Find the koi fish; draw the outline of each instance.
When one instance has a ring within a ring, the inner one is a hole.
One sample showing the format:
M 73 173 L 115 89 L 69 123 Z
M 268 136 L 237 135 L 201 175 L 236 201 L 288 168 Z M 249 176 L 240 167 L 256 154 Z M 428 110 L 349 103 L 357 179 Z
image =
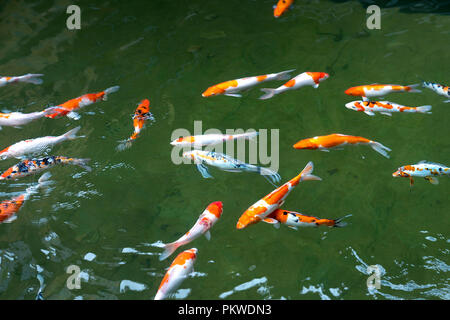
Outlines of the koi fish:
M 382 96 L 392 93 L 411 92 L 421 92 L 421 90 L 415 89 L 420 84 L 416 84 L 405 86 L 400 85 L 382 84 L 374 84 L 370 85 L 364 85 L 352 87 L 346 90 L 345 93 L 352 96 L 362 96 L 366 102 L 367 98 L 371 98 L 375 97 Z
M 269 88 L 262 88 L 261 91 L 267 93 L 258 98 L 263 100 L 271 98 L 275 95 L 286 91 L 291 90 L 297 89 L 304 86 L 313 86 L 314 88 L 318 88 L 320 82 L 325 80 L 329 78 L 329 74 L 322 72 L 305 72 L 298 75 L 281 86 L 275 89 Z
M 0 180 L 13 180 L 34 174 L 52 167 L 58 164 L 67 164 L 76 165 L 81 167 L 88 171 L 92 170 L 87 164 L 91 159 L 81 159 L 71 158 L 60 156 L 50 156 L 45 158 L 37 159 L 25 160 L 20 162 L 7 170 L 0 175 Z
M 284 224 L 293 229 L 298 231 L 298 227 L 318 227 L 322 225 L 330 227 L 343 227 L 347 225 L 347 223 L 342 221 L 345 218 L 351 216 L 351 214 L 337 219 L 324 219 L 306 215 L 297 212 L 279 209 L 277 209 L 266 218 L 263 221 L 274 225 L 274 227 L 279 228 L 280 224 Z
M 0 87 L 2 87 L 9 83 L 22 82 L 30 83 L 38 85 L 43 83 L 43 79 L 38 78 L 44 75 L 42 74 L 25 74 L 27 75 L 7 77 L 0 77 Z
M 428 105 L 417 107 L 409 107 L 401 105 L 387 101 L 363 101 L 353 101 L 346 104 L 345 106 L 349 109 L 357 111 L 361 111 L 370 116 L 374 116 L 376 111 L 377 112 L 391 117 L 393 112 L 418 113 L 422 113 L 431 114 L 430 110 L 432 109 L 432 106 Z
M 182 153 L 184 158 L 192 159 L 196 164 L 197 168 L 204 178 L 214 178 L 210 174 L 205 164 L 219 168 L 221 170 L 231 172 L 257 172 L 273 184 L 279 182 L 281 178 L 279 174 L 269 169 L 250 164 L 245 163 L 237 159 L 232 158 L 225 154 L 202 150 L 194 150 Z
M 48 180 L 51 176 L 51 174 L 47 172 L 40 177 L 37 185 L 29 187 L 24 193 L 10 200 L 6 200 L 0 203 L 0 223 L 9 223 L 15 220 L 16 218 L 15 214 L 20 210 L 26 200 L 28 200 L 31 195 L 37 192 L 38 189 L 48 184 Z
M 273 6 L 274 12 L 274 17 L 277 18 L 279 17 L 287 11 L 292 4 L 293 4 L 294 0 L 279 0 L 277 4 Z
M 141 131 L 144 127 L 146 120 L 150 120 L 154 121 L 155 120 L 152 114 L 149 110 L 150 110 L 150 101 L 147 99 L 143 99 L 135 111 L 133 118 L 134 132 L 127 140 L 121 141 L 117 148 L 118 151 L 121 151 L 125 149 L 130 147 L 132 143 L 139 135 Z
M 390 158 L 386 151 L 392 151 L 391 149 L 385 146 L 378 142 L 366 139 L 362 137 L 340 134 L 332 134 L 324 136 L 318 136 L 311 138 L 301 140 L 292 146 L 296 149 L 318 149 L 322 151 L 331 151 L 328 149 L 334 148 L 338 148 L 345 145 L 350 144 L 356 145 L 357 144 L 366 144 L 372 147 L 376 151 L 387 158 Z
M 418 163 L 413 165 L 408 165 L 400 167 L 397 171 L 393 173 L 393 177 L 406 177 L 410 179 L 410 185 L 411 187 L 414 183 L 413 177 L 422 177 L 429 182 L 436 185 L 439 183 L 437 176 L 441 176 L 445 175 L 450 176 L 450 168 L 444 165 L 423 160 Z
M 42 118 L 55 112 L 57 108 L 55 107 L 51 107 L 39 112 L 25 113 L 18 112 L 6 113 L 0 113 L 0 131 L 2 126 L 7 126 L 18 127 L 29 123 L 35 120 Z
M 107 95 L 118 91 L 120 87 L 118 86 L 114 86 L 103 91 L 96 93 L 91 93 L 83 95 L 77 98 L 72 99 L 60 105 L 56 106 L 57 108 L 54 113 L 45 116 L 52 119 L 58 117 L 66 116 L 73 119 L 78 120 L 81 116 L 75 111 L 99 101 L 107 101 Z
M 448 86 L 445 86 L 437 83 L 427 82 L 423 81 L 422 86 L 430 89 L 437 93 L 437 94 L 442 95 L 448 98 L 450 97 L 450 90 Z M 445 103 L 449 103 L 450 102 L 450 98 L 449 100 L 444 101 Z
M 249 140 L 257 136 L 259 133 L 255 131 L 241 134 L 230 135 L 226 134 L 211 134 L 181 137 L 175 140 L 173 140 L 170 144 L 174 146 L 178 146 L 185 147 L 189 146 L 200 147 L 209 145 L 213 145 L 217 144 L 231 140 L 239 139 L 241 138 Z
M 198 251 L 195 247 L 184 251 L 177 256 L 170 266 L 163 279 L 155 296 L 154 300 L 162 300 L 168 297 L 168 295 L 175 291 L 188 276 L 193 271 L 193 267 L 196 259 Z
M 211 237 L 209 229 L 218 221 L 223 211 L 223 205 L 221 201 L 217 201 L 210 204 L 199 217 L 193 227 L 185 234 L 180 238 L 174 242 L 170 243 L 164 245 L 164 252 L 160 255 L 159 260 L 163 260 L 170 256 L 179 247 L 187 244 L 191 242 L 204 234 L 209 241 Z
M 205 91 L 202 94 L 203 97 L 209 97 L 219 95 L 223 95 L 237 97 L 241 97 L 242 95 L 236 93 L 247 89 L 256 85 L 267 81 L 278 80 L 288 80 L 290 77 L 289 73 L 295 70 L 295 69 L 291 70 L 283 71 L 282 72 L 263 75 L 257 76 L 248 77 L 232 80 L 220 83 L 210 87 Z
M 308 162 L 304 169 L 295 177 L 263 198 L 252 205 L 242 214 L 237 223 L 236 228 L 238 229 L 242 229 L 265 219 L 273 212 L 282 206 L 285 200 L 294 187 L 302 181 L 313 180 L 320 180 L 322 178 L 312 175 L 313 167 L 313 162 Z
M 67 140 L 73 140 L 80 137 L 75 135 L 80 129 L 82 127 L 77 127 L 60 136 L 49 136 L 21 141 L 10 146 L 0 151 L 0 159 L 3 160 L 10 158 L 22 158 L 28 154 L 37 154 L 41 153 L 59 143 L 63 142 Z

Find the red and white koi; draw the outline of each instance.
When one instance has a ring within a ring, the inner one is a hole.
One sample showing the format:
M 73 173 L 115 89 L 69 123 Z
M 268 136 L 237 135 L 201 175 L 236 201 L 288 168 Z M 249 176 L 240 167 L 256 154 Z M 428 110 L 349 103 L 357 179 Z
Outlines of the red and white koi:
M 413 165 L 408 165 L 400 167 L 397 171 L 393 173 L 393 177 L 404 177 L 409 178 L 411 187 L 414 183 L 414 177 L 422 177 L 429 182 L 433 184 L 437 185 L 439 182 L 437 177 L 442 176 L 450 176 L 450 168 L 444 165 L 423 160 L 418 163 Z
M 291 6 L 293 4 L 294 0 L 279 0 L 277 4 L 273 6 L 274 12 L 274 17 L 277 18 L 284 14 Z
M 75 135 L 80 129 L 81 127 L 77 127 L 60 136 L 49 136 L 33 139 L 24 140 L 14 144 L 0 151 L 0 159 L 3 160 L 10 158 L 23 158 L 25 155 L 38 154 L 42 153 L 48 149 L 59 143 L 61 143 L 67 140 L 73 140 L 80 137 Z
M 247 77 L 223 82 L 210 87 L 202 93 L 202 97 L 209 97 L 219 95 L 223 95 L 237 97 L 241 97 L 242 95 L 237 93 L 237 92 L 248 89 L 256 85 L 267 81 L 278 80 L 286 80 L 290 78 L 289 73 L 296 69 L 284 71 L 277 73 L 268 74 L 264 75 Z
M 370 98 L 382 96 L 392 93 L 415 92 L 421 92 L 421 90 L 415 89 L 420 84 L 416 84 L 405 86 L 401 85 L 381 84 L 373 84 L 369 85 L 364 85 L 352 87 L 346 90 L 345 93 L 352 96 L 362 96 L 363 100 L 367 101 L 367 98 Z
M 96 93 L 91 93 L 83 95 L 77 98 L 72 99 L 60 105 L 57 105 L 54 112 L 45 117 L 52 118 L 66 116 L 73 119 L 78 120 L 81 116 L 75 111 L 95 103 L 99 101 L 106 101 L 109 94 L 119 91 L 120 86 L 115 86 L 107 89 L 103 91 Z
M 223 211 L 223 205 L 221 201 L 217 201 L 210 204 L 199 217 L 194 226 L 185 234 L 180 238 L 174 242 L 170 243 L 164 245 L 164 252 L 160 255 L 159 260 L 163 260 L 170 256 L 179 247 L 187 244 L 191 242 L 204 234 L 209 241 L 211 236 L 209 231 L 212 227 L 218 220 L 220 218 Z
M 281 223 L 295 230 L 298 230 L 298 227 L 318 227 L 322 225 L 330 227 L 343 227 L 347 225 L 347 223 L 342 221 L 345 218 L 351 216 L 351 214 L 337 219 L 327 219 L 319 218 L 312 216 L 305 215 L 297 212 L 280 209 L 277 209 L 266 218 L 263 221 L 274 225 L 274 227 L 279 228 Z
M 39 112 L 25 113 L 18 112 L 6 113 L 0 113 L 0 130 L 2 126 L 7 126 L 18 127 L 22 125 L 25 125 L 33 121 L 44 117 L 55 112 L 57 108 L 55 107 L 51 107 Z
M 296 149 L 317 149 L 321 151 L 325 151 L 329 152 L 333 148 L 339 148 L 345 145 L 350 144 L 354 145 L 361 144 L 365 144 L 370 146 L 376 151 L 387 158 L 390 158 L 386 151 L 392 151 L 391 149 L 385 146 L 378 142 L 367 139 L 362 137 L 340 134 L 336 134 L 332 134 L 324 136 L 318 136 L 311 138 L 304 139 L 297 142 L 293 147 Z
M 251 132 L 233 135 L 223 134 L 213 134 L 199 135 L 183 137 L 173 140 L 170 144 L 174 146 L 189 147 L 187 146 L 199 147 L 218 144 L 224 142 L 237 139 L 245 139 L 249 140 L 257 136 L 259 133 L 255 131 Z
M 42 74 L 25 74 L 27 75 L 17 76 L 9 76 L 0 77 L 0 87 L 2 87 L 6 85 L 7 84 L 19 82 L 23 82 L 30 83 L 38 85 L 43 83 L 43 79 L 38 78 L 44 75 Z
M 409 107 L 387 101 L 360 101 L 353 101 L 345 104 L 346 108 L 357 111 L 363 112 L 369 116 L 373 116 L 376 114 L 373 112 L 378 112 L 385 115 L 390 116 L 395 112 L 414 113 L 422 113 L 431 114 L 430 110 L 431 110 L 433 106 L 427 105 L 416 107 Z
M 303 72 L 290 80 L 283 85 L 275 89 L 271 88 L 264 88 L 260 90 L 266 93 L 258 99 L 264 100 L 271 98 L 275 95 L 286 91 L 291 90 L 297 89 L 304 86 L 313 86 L 314 88 L 318 88 L 320 82 L 325 80 L 329 78 L 329 74 L 322 72 Z
M 450 98 L 450 92 L 449 86 L 445 86 L 437 83 L 427 82 L 423 81 L 422 86 L 427 88 L 430 89 L 438 94 L 448 98 Z M 443 102 L 448 103 L 450 102 L 450 99 Z
M 177 289 L 186 278 L 193 272 L 194 268 L 194 264 L 196 260 L 198 251 L 195 247 L 184 251 L 177 256 L 170 266 L 163 279 L 155 296 L 154 300 L 162 300 L 166 298 Z

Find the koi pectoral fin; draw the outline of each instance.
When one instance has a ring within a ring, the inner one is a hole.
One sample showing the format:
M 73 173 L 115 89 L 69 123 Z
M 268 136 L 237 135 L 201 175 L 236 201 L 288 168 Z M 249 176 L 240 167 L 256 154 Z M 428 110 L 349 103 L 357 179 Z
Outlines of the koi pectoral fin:
M 375 116 L 375 113 L 371 111 L 364 111 L 364 113 L 370 116 Z
M 265 222 L 271 224 L 276 228 L 278 229 L 280 228 L 280 224 L 278 220 L 271 218 L 266 218 L 262 220 Z
M 204 233 L 204 234 L 207 240 L 210 240 L 211 239 L 211 235 L 209 230 Z
M 197 168 L 204 178 L 213 178 L 213 177 L 209 172 L 207 167 L 203 164 L 196 164 Z
M 425 177 L 425 181 L 426 180 L 432 184 L 436 185 L 439 184 L 439 180 L 437 178 L 433 177 Z
M 409 177 L 410 181 L 410 186 L 412 187 L 414 184 L 414 179 L 411 177 Z
M 224 95 L 234 97 L 239 97 L 239 98 L 243 96 L 240 94 L 225 93 Z
M 381 112 L 379 113 L 387 116 L 392 116 L 392 114 L 387 112 Z
M 66 115 L 66 116 L 71 119 L 76 120 L 78 120 L 82 117 L 79 114 L 73 111 L 72 111 L 70 112 Z

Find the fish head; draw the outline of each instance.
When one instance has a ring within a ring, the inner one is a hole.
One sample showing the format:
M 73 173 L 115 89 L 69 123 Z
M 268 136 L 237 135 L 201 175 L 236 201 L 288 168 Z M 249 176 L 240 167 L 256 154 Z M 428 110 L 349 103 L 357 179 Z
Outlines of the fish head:
M 174 146 L 188 146 L 194 143 L 195 142 L 195 138 L 193 136 L 190 136 L 186 137 L 181 137 L 172 141 L 170 144 Z
M 352 87 L 346 90 L 345 92 L 347 95 L 356 96 L 365 96 L 365 95 L 364 91 L 362 87 L 358 86 L 359 87 Z
M 356 101 L 352 101 L 352 102 L 347 103 L 346 102 L 345 107 L 351 110 L 358 111 L 359 108 L 357 107 L 357 103 Z
M 223 203 L 220 201 L 215 201 L 217 202 L 212 202 L 207 208 L 208 212 L 209 212 L 215 216 L 216 218 L 220 218 L 221 215 L 223 211 Z
M 135 116 L 143 116 L 149 112 L 150 108 L 150 101 L 147 99 L 145 99 L 141 101 L 137 108 L 135 112 Z
M 262 205 L 256 205 L 258 206 L 253 205 L 242 214 L 237 223 L 236 228 L 239 229 L 243 229 L 249 226 L 250 225 L 255 224 L 263 220 L 258 216 L 265 214 L 266 218 L 270 213 L 266 207 Z
M 405 167 L 401 167 L 391 175 L 394 177 L 410 177 L 410 174 L 406 172 L 405 171 Z
M 190 151 L 187 151 L 183 152 L 182 156 L 183 158 L 195 161 L 196 159 L 197 152 L 196 151 L 198 150 L 194 150 Z
M 210 87 L 202 93 L 202 96 L 205 97 L 209 97 L 222 94 L 226 91 L 224 89 L 218 86 L 213 86 L 211 87 Z
M 0 152 L 0 159 L 3 160 L 7 159 L 9 155 L 8 151 L 9 147 L 7 148 L 6 148 L 1 151 Z
M 291 5 L 292 1 L 286 0 L 279 0 L 277 4 L 274 8 L 274 17 L 277 18 L 279 17 L 286 12 L 290 5 Z
M 319 72 L 319 81 L 323 81 L 329 78 L 329 74 L 324 72 Z
M 299 141 L 295 144 L 292 146 L 296 149 L 317 149 L 317 145 L 310 140 L 312 139 L 304 139 Z

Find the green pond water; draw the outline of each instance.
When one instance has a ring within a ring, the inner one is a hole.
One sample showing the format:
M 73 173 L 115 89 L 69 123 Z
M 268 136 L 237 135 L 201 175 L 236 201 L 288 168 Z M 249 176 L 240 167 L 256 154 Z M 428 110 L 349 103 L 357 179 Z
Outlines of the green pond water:
M 91 159 L 92 173 L 75 166 L 51 168 L 53 184 L 26 202 L 12 223 L 0 225 L 0 299 L 35 299 L 42 279 L 44 299 L 153 299 L 166 270 L 180 249 L 167 260 L 159 261 L 159 244 L 174 241 L 188 230 L 211 201 L 223 201 L 224 213 L 212 230 L 210 242 L 204 236 L 181 248 L 199 249 L 194 275 L 184 281 L 172 299 L 450 299 L 449 179 L 442 177 L 437 187 L 419 178 L 411 189 L 408 179 L 391 177 L 397 167 L 426 160 L 450 165 L 449 131 L 450 105 L 442 102 L 446 99 L 425 88 L 421 93 L 391 94 L 384 99 L 408 106 L 433 105 L 432 114 L 367 115 L 346 109 L 344 104 L 358 98 L 345 95 L 344 91 L 351 86 L 376 83 L 413 84 L 425 80 L 449 85 L 450 1 L 378 1 L 382 9 L 381 30 L 369 30 L 366 26 L 368 1 L 296 1 L 294 7 L 279 19 L 272 17 L 275 0 L 75 1 L 81 9 L 81 30 L 66 29 L 66 8 L 74 1 L 0 1 L 0 75 L 44 74 L 42 85 L 20 83 L 0 87 L 0 112 L 30 112 L 119 84 L 120 89 L 106 100 L 80 110 L 81 120 L 43 118 L 20 128 L 4 127 L 0 133 L 1 149 L 24 139 L 61 134 L 80 124 L 82 138 L 55 146 L 50 154 Z M 197 119 L 205 129 L 279 129 L 279 171 L 283 183 L 298 174 L 308 161 L 314 161 L 314 173 L 324 180 L 303 182 L 292 191 L 282 208 L 324 218 L 336 218 L 352 213 L 345 228 L 304 228 L 296 231 L 282 225 L 279 230 L 264 222 L 237 231 L 236 220 L 251 205 L 274 189 L 263 177 L 250 173 L 232 173 L 210 168 L 213 179 L 204 179 L 193 165 L 175 165 L 171 159 L 173 131 L 182 127 L 192 132 Z M 305 71 L 327 71 L 331 76 L 316 89 L 309 86 L 262 101 L 260 87 L 278 87 L 283 81 L 268 82 L 244 93 L 242 98 L 221 96 L 205 99 L 200 94 L 211 85 L 231 79 L 282 71 L 295 68 L 294 76 Z M 292 145 L 300 139 L 337 132 L 361 136 L 378 141 L 392 149 L 388 160 L 367 146 L 352 146 L 329 152 L 292 149 Z M 149 124 L 131 148 L 120 153 L 115 150 L 118 142 L 133 133 L 131 116 L 140 100 L 149 98 L 156 121 Z M 37 182 L 39 175 L 0 184 L 0 201 L 10 199 Z M 81 271 L 81 290 L 67 288 L 68 266 L 77 264 Z M 367 288 L 370 265 L 377 265 L 381 273 L 381 288 Z M 19 161 L 11 158 L 0 163 L 2 172 Z

